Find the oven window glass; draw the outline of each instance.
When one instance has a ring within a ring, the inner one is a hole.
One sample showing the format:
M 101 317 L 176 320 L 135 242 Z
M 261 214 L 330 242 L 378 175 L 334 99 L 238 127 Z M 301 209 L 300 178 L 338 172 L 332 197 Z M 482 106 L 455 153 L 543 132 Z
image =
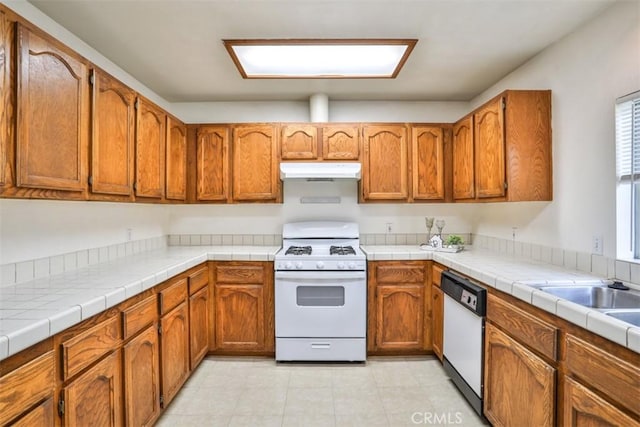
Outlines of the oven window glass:
M 321 307 L 334 306 L 344 306 L 345 300 L 344 286 L 298 286 L 296 293 L 297 306 L 317 306 Z

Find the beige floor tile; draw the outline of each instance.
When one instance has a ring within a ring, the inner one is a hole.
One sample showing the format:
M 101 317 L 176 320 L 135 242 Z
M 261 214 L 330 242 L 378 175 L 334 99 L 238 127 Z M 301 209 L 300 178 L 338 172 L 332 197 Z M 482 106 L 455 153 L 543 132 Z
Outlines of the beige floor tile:
M 371 369 L 336 369 L 332 371 L 332 386 L 335 388 L 373 388 L 378 387 Z
M 381 426 L 390 426 L 395 427 L 395 425 L 390 423 L 387 417 L 384 413 L 381 414 L 375 413 L 365 414 L 336 415 L 336 427 L 358 427 Z
M 165 412 L 168 414 L 174 414 L 191 415 L 188 411 L 188 406 L 191 401 L 199 394 L 198 388 L 190 388 L 182 388 L 170 403 Z
M 382 366 L 374 367 L 372 371 L 376 384 L 380 387 L 416 387 L 420 385 L 415 375 L 412 371 L 410 367 L 403 365 L 391 365 L 387 366 Z
M 263 367 L 251 369 L 246 378 L 246 385 L 250 388 L 261 388 L 268 387 L 285 388 L 289 386 L 290 378 L 291 374 L 289 370 L 280 370 L 270 367 L 263 366 Z
M 286 413 L 283 419 L 282 427 L 332 427 L 336 425 L 336 421 L 334 415 L 320 414 L 299 414 L 287 415 Z
M 229 427 L 281 427 L 283 417 L 280 415 L 235 415 L 230 418 Z
M 287 395 L 287 388 L 254 388 L 244 390 L 239 397 L 234 415 L 283 415 L 285 403 Z
M 420 387 L 382 387 L 378 389 L 386 414 L 403 413 L 410 417 L 413 412 L 432 412 L 433 408 L 431 403 L 428 398 L 430 392 L 428 389 Z
M 306 414 L 304 415 L 315 414 L 334 415 L 334 406 L 332 389 L 330 387 L 318 388 L 290 388 L 287 393 L 285 409 L 285 415 Z
M 334 396 L 335 415 L 370 414 L 380 416 L 382 419 L 385 412 L 382 401 L 376 388 L 334 388 L 333 392 Z
M 230 416 L 195 415 L 174 415 L 166 414 L 154 425 L 157 427 L 214 427 L 227 427 L 231 419 Z
M 291 376 L 290 378 L 289 387 L 295 388 L 302 387 L 311 387 L 315 388 L 326 387 L 332 387 L 332 382 L 333 372 L 331 369 L 310 367 L 306 369 L 295 369 L 291 370 Z
M 184 408 L 183 414 L 194 415 L 233 415 L 237 405 L 244 391 L 243 389 L 235 388 L 227 388 L 221 385 L 217 387 L 200 388 L 196 389 L 194 395 L 189 397 L 184 404 L 181 404 Z

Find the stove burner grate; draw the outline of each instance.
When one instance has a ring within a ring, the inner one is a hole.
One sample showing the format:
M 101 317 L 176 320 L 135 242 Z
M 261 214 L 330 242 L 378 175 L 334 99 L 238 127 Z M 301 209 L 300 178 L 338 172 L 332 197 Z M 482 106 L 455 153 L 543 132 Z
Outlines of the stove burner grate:
M 351 246 L 330 246 L 330 255 L 356 255 L 356 253 L 353 247 Z
M 291 246 L 286 250 L 285 255 L 311 255 L 312 251 L 312 247 L 310 246 Z

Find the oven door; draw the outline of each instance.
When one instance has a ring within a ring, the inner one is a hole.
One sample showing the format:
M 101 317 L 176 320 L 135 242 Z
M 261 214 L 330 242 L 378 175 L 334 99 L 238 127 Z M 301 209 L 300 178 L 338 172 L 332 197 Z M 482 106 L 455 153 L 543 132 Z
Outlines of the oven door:
M 276 337 L 285 338 L 322 337 L 343 338 L 366 337 L 366 272 L 362 271 L 321 271 L 275 271 L 275 319 Z

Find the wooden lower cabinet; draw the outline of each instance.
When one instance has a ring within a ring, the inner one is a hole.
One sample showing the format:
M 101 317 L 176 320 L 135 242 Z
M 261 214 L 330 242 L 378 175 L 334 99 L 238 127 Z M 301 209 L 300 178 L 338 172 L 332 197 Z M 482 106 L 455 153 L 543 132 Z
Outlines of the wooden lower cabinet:
M 25 415 L 10 425 L 13 427 L 51 427 L 55 426 L 55 415 L 54 410 L 53 397 L 49 398 L 31 410 Z
M 434 284 L 432 287 L 432 291 L 431 296 L 432 300 L 431 304 L 432 310 L 432 349 L 435 355 L 442 361 L 443 355 L 443 337 L 444 315 L 444 294 L 440 287 Z
M 90 426 L 109 426 L 118 427 L 123 424 L 121 403 L 122 389 L 120 351 L 114 351 L 63 388 L 64 401 L 62 405 L 64 413 L 63 417 L 65 426 L 75 427 Z
M 215 309 L 214 321 L 215 325 L 215 351 L 225 353 L 235 353 L 239 354 L 248 353 L 272 354 L 275 346 L 274 311 L 273 268 L 273 264 L 266 262 L 217 262 L 212 264 L 214 281 Z
M 158 330 L 155 322 L 123 347 L 124 393 L 124 401 L 125 419 L 128 426 L 148 426 L 153 424 L 160 414 L 160 375 Z
M 564 382 L 564 410 L 563 418 L 564 426 L 586 427 L 607 426 L 636 427 L 640 426 L 640 422 L 638 418 L 634 419 L 627 415 L 616 407 L 599 396 L 595 393 L 571 378 L 565 377 Z
M 175 308 L 161 318 L 161 336 L 160 340 L 161 344 L 161 364 L 162 378 L 161 382 L 162 392 L 162 407 L 166 406 L 175 396 L 188 377 L 190 372 L 189 367 L 190 358 L 189 353 L 189 314 L 188 305 L 185 300 Z
M 189 297 L 189 314 L 190 336 L 190 366 L 192 370 L 196 368 L 208 352 L 209 344 L 209 291 L 209 287 L 204 287 Z
M 551 427 L 555 425 L 556 369 L 530 351 L 524 346 L 503 332 L 491 323 L 487 321 L 485 334 L 484 414 L 494 426 L 542 427 L 547 426 Z
M 431 300 L 430 296 L 429 271 L 430 263 L 423 261 L 381 261 L 379 262 L 370 262 L 368 268 L 369 273 L 368 284 L 368 351 L 375 353 L 413 354 L 426 352 L 431 349 L 431 336 L 430 313 Z

